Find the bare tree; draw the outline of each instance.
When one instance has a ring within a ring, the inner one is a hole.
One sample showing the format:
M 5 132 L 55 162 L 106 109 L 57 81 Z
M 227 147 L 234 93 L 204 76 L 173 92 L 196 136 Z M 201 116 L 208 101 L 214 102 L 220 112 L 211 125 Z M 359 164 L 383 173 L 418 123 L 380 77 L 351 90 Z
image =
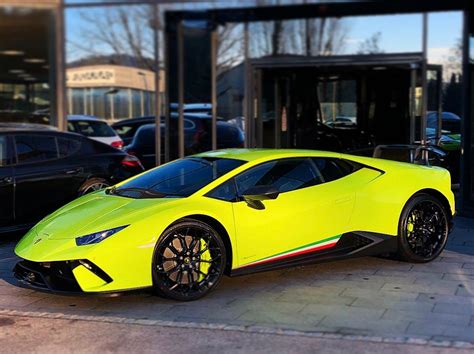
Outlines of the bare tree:
M 381 53 L 385 52 L 381 49 L 380 45 L 381 37 L 382 36 L 381 32 L 376 32 L 370 37 L 366 39 L 361 43 L 360 42 L 359 48 L 357 52 L 359 54 L 374 54 Z
M 325 55 L 333 55 L 343 53 L 345 46 L 345 40 L 349 31 L 346 23 L 342 20 L 334 18 L 317 18 L 304 20 L 263 22 L 252 24 L 251 46 L 253 56 L 258 57 L 291 54 L 312 56 Z
M 145 6 L 139 6 L 135 7 L 126 7 L 108 8 L 106 12 L 88 11 L 83 11 L 78 14 L 83 24 L 80 29 L 80 40 L 69 40 L 68 43 L 72 48 L 86 53 L 90 56 L 103 56 L 104 52 L 115 55 L 115 57 L 126 56 L 133 57 L 137 66 L 153 70 L 153 60 L 149 60 L 154 57 L 154 47 L 152 26 L 160 25 L 153 23 L 153 7 Z

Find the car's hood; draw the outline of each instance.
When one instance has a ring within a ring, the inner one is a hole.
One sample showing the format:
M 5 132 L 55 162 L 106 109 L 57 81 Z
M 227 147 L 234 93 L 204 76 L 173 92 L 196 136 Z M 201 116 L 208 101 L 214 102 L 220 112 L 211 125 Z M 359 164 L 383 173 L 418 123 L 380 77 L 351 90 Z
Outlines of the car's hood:
M 78 199 L 70 203 L 52 214 L 35 226 L 36 231 L 51 240 L 58 239 L 72 239 L 90 233 L 106 230 L 112 228 L 129 224 L 136 220 L 140 220 L 140 214 L 146 215 L 150 215 L 150 210 L 153 214 L 166 205 L 178 201 L 181 199 L 172 198 L 135 199 L 109 195 L 102 192 L 89 195 Z M 153 209 L 157 209 L 154 213 Z

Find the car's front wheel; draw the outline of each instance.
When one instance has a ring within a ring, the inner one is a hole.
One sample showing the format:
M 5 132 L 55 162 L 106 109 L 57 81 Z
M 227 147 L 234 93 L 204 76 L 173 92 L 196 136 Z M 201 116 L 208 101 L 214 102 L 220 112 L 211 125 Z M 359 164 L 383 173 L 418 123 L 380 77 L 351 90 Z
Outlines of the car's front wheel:
M 195 300 L 204 296 L 216 287 L 223 275 L 226 262 L 226 254 L 225 245 L 220 236 L 211 226 L 196 220 L 186 219 L 169 227 L 161 236 L 155 248 L 153 260 L 153 277 L 154 287 L 158 295 L 177 300 L 184 301 Z
M 447 241 L 449 230 L 449 218 L 448 211 L 438 199 L 428 194 L 420 193 L 409 200 L 404 209 L 400 218 L 398 250 L 399 256 L 404 260 L 417 263 L 429 262 L 438 257 L 443 250 Z

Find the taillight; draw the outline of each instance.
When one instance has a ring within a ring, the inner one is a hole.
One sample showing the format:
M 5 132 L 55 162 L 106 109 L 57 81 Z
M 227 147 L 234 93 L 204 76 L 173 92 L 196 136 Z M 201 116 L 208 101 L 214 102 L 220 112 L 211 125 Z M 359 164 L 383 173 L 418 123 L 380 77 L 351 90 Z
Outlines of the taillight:
M 120 141 L 115 141 L 111 143 L 111 146 L 115 148 L 122 149 L 123 145 L 123 141 L 119 140 Z
M 128 156 L 125 156 L 121 163 L 123 165 L 128 167 L 139 168 L 143 170 L 144 170 L 144 168 L 140 161 L 137 157 L 130 155 L 126 155 Z

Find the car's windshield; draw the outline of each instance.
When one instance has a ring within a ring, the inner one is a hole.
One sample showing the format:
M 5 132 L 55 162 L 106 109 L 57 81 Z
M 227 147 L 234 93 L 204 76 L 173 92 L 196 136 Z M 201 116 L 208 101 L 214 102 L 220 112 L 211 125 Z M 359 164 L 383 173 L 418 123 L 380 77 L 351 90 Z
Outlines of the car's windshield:
M 110 193 L 134 198 L 159 197 L 186 197 L 192 194 L 216 179 L 245 163 L 245 161 L 235 159 L 200 157 L 187 157 L 164 165 L 130 181 L 111 191 Z M 142 192 L 147 190 L 147 194 Z

